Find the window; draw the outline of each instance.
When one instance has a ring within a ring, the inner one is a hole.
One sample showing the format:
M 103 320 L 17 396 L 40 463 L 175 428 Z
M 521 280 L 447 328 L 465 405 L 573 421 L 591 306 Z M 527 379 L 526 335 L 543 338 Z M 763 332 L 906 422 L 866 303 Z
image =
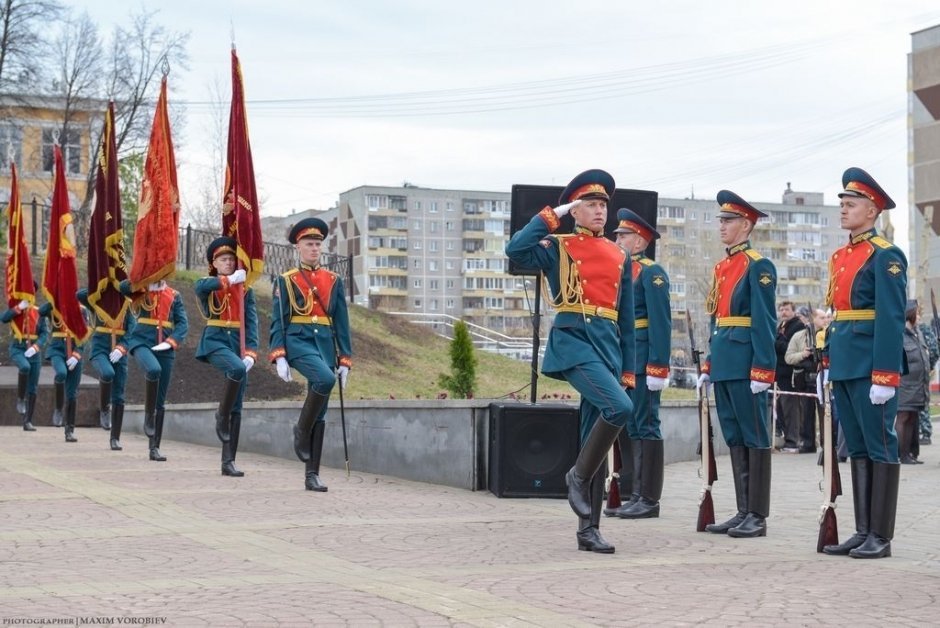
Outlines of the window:
M 66 174 L 79 174 L 81 170 L 81 138 L 79 130 L 70 128 L 65 139 L 59 137 Z M 44 172 L 52 172 L 54 165 L 54 138 L 58 129 L 47 129 L 42 130 L 42 148 L 43 168 Z
M 454 241 L 452 240 L 447 240 L 446 243 L 446 250 L 449 251 L 453 251 L 454 249 Z
M 429 262 L 428 269 L 429 271 L 434 272 L 438 271 L 438 262 L 435 260 L 430 260 Z
M 455 306 L 455 301 L 453 298 L 450 298 L 446 299 L 446 308 L 449 309 L 453 309 Z
M 414 279 L 413 283 L 413 287 L 419 290 L 422 286 L 422 281 L 419 277 L 419 279 Z
M 411 247 L 415 250 L 420 250 L 422 249 L 422 245 L 420 241 L 416 240 L 413 243 L 413 247 Z
M 437 252 L 438 250 L 438 241 L 434 240 L 430 240 L 432 241 L 429 241 L 429 251 L 433 252 Z
M 499 297 L 484 297 L 484 307 L 488 309 L 503 309 L 503 298 Z
M 421 269 L 422 267 L 422 260 L 420 259 L 414 259 L 413 262 L 413 268 L 416 269 Z
M 449 270 L 453 270 L 455 266 L 453 261 L 451 260 L 447 260 L 445 264 L 446 269 Z
M 415 201 L 414 205 L 416 210 L 420 210 L 422 209 L 422 205 L 421 201 Z
M 452 221 L 446 221 L 445 224 L 445 230 L 450 232 L 454 230 L 454 222 Z
M 433 201 L 431 202 L 430 203 L 430 207 L 429 211 L 432 213 L 437 213 L 438 211 L 438 205 L 437 201 Z M 435 309 L 437 308 L 432 308 Z
M 437 311 L 439 308 L 439 303 L 438 299 L 431 299 L 429 302 L 429 310 L 432 311 Z
M 438 231 L 439 223 L 436 221 L 430 221 L 429 224 L 429 232 L 432 233 L 437 233 Z
M 375 210 L 386 206 L 386 197 L 379 195 L 366 195 L 366 201 L 367 207 L 371 210 Z
M 447 289 L 453 289 L 455 286 L 455 280 L 451 279 L 447 279 L 445 285 Z
M 421 308 L 422 306 L 422 301 L 423 300 L 415 298 L 413 302 L 415 308 Z
M 415 219 L 417 220 L 413 220 L 412 227 L 413 230 L 421 230 L 422 228 L 422 221 L 419 219 Z
M 454 210 L 454 206 L 453 202 L 449 201 L 447 201 L 445 207 L 446 211 L 452 211 Z
M 22 129 L 9 124 L 0 124 L 0 154 L 2 154 L 2 159 L 0 159 L 0 171 L 7 172 L 10 170 L 10 166 L 7 152 L 9 147 L 13 147 L 13 160 L 18 168 L 22 169 Z
M 434 279 L 436 280 L 430 280 L 429 283 L 429 289 L 433 291 L 435 291 L 439 290 L 439 280 Z

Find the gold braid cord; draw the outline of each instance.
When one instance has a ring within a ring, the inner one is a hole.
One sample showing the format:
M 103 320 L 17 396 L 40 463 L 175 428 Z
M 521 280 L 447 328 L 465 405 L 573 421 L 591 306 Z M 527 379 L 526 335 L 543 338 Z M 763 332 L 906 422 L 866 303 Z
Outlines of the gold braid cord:
M 212 292 L 207 300 L 207 305 L 210 316 L 221 317 L 221 315 L 227 308 L 230 302 L 231 294 L 227 292 L 224 297 L 220 301 L 216 296 L 215 292 Z M 214 305 L 218 301 L 219 305 Z
M 825 300 L 826 307 L 831 308 L 833 304 L 834 292 L 834 285 L 836 280 L 836 276 L 833 272 L 833 263 L 831 257 L 828 264 L 829 276 L 829 280 Z
M 292 285 L 293 281 L 288 278 L 285 278 L 285 287 L 288 294 L 288 297 L 292 310 L 301 316 L 308 316 L 312 313 L 314 305 L 312 298 L 305 298 L 302 306 L 298 304 Z M 303 272 L 302 270 L 298 272 Z
M 583 305 L 583 291 L 577 265 L 559 241 L 559 295 L 552 295 L 547 277 L 543 274 L 544 293 L 550 295 L 549 304 L 554 307 L 577 305 Z
M 713 278 L 711 286 L 705 301 L 705 309 L 706 313 L 713 316 L 717 310 L 718 292 L 717 278 L 713 272 Z

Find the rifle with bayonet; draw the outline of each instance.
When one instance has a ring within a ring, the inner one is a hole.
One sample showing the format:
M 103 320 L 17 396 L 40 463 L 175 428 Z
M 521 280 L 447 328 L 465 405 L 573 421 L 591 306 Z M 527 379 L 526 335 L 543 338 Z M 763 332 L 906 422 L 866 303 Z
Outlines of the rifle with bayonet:
M 708 394 L 708 387 L 707 383 L 700 387 L 698 397 L 698 407 L 700 427 L 700 445 L 701 461 L 700 474 L 703 481 L 696 530 L 700 532 L 705 531 L 707 525 L 714 524 L 715 520 L 712 492 L 712 485 L 717 479 L 717 467 L 714 454 L 713 439 Z M 686 317 L 692 357 L 696 367 L 696 373 L 699 377 L 702 372 L 701 357 L 703 352 L 696 348 L 692 319 L 687 309 Z
M 816 361 L 818 382 L 823 383 L 816 388 L 822 392 L 820 400 L 823 409 L 821 445 L 822 449 L 824 478 L 820 490 L 825 495 L 819 518 L 819 529 L 817 541 L 817 552 L 822 553 L 825 545 L 839 545 L 838 537 L 837 520 L 835 512 L 835 499 L 842 494 L 841 477 L 836 461 L 836 445 L 833 436 L 833 427 L 829 400 L 830 386 L 828 382 L 824 382 L 824 372 L 822 351 L 816 340 L 816 331 L 812 318 L 813 310 L 810 306 L 810 316 L 806 322 L 809 345 Z
M 938 316 L 938 311 L 934 291 L 931 287 L 931 301 L 933 317 L 932 320 L 932 326 L 934 330 L 935 334 L 940 342 L 940 316 Z

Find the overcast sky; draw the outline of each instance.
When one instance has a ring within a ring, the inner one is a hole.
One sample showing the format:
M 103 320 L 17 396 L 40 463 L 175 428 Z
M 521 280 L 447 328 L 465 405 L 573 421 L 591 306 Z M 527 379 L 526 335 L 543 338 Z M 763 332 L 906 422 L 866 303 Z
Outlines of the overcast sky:
M 582 0 L 576 3 L 507 0 L 467 2 L 318 0 L 304 3 L 293 0 L 147 0 L 137 5 L 159 11 L 157 19 L 172 29 L 191 32 L 189 71 L 171 73 L 171 101 L 187 104 L 187 123 L 177 140 L 184 204 L 213 166 L 205 147 L 212 132 L 212 83 L 221 83 L 228 97 L 232 32 L 241 59 L 256 175 L 266 214 L 279 215 L 298 209 L 331 207 L 341 192 L 360 185 L 400 185 L 405 181 L 425 187 L 508 191 L 513 183 L 564 184 L 579 171 L 596 166 L 612 172 L 619 187 L 654 189 L 663 197 L 711 198 L 726 187 L 755 202 L 778 202 L 788 181 L 799 191 L 822 191 L 833 205 L 843 169 L 854 164 L 870 171 L 903 208 L 907 203 L 907 59 L 911 32 L 940 23 L 940 9 L 935 2 L 906 0 L 794 0 L 784 3 L 685 0 L 650 3 Z M 87 10 L 106 34 L 115 23 L 128 23 L 126 1 L 74 0 L 75 11 Z M 899 211 L 894 224 L 907 225 Z

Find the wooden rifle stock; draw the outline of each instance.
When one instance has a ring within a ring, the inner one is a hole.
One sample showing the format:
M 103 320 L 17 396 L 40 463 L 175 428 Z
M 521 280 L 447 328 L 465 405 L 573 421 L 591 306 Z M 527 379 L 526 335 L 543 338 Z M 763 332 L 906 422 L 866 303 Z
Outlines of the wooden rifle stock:
M 817 552 L 822 553 L 825 545 L 838 545 L 838 531 L 835 510 L 835 499 L 842 494 L 841 478 L 836 461 L 836 449 L 833 434 L 833 429 L 828 395 L 830 387 L 828 383 L 823 389 L 823 398 L 822 402 L 824 410 L 823 417 L 823 461 L 824 477 L 822 489 L 824 497 L 819 519 L 819 530 L 817 542 Z
M 619 444 L 619 438 L 614 442 L 613 449 L 613 470 L 610 476 L 610 480 L 608 488 L 607 508 L 612 509 L 616 509 L 622 507 L 622 501 L 620 491 L 619 480 L 622 467 L 622 459 Z
M 700 445 L 701 461 L 700 472 L 703 482 L 696 528 L 697 532 L 704 532 L 707 525 L 715 523 L 714 507 L 712 493 L 712 485 L 717 479 L 717 467 L 714 454 L 713 441 L 707 383 L 699 388 L 698 403 L 700 426 Z M 691 349 L 693 360 L 696 366 L 696 373 L 700 376 L 702 372 L 701 365 L 701 358 L 702 352 L 696 348 L 691 317 L 687 310 L 686 316 Z

